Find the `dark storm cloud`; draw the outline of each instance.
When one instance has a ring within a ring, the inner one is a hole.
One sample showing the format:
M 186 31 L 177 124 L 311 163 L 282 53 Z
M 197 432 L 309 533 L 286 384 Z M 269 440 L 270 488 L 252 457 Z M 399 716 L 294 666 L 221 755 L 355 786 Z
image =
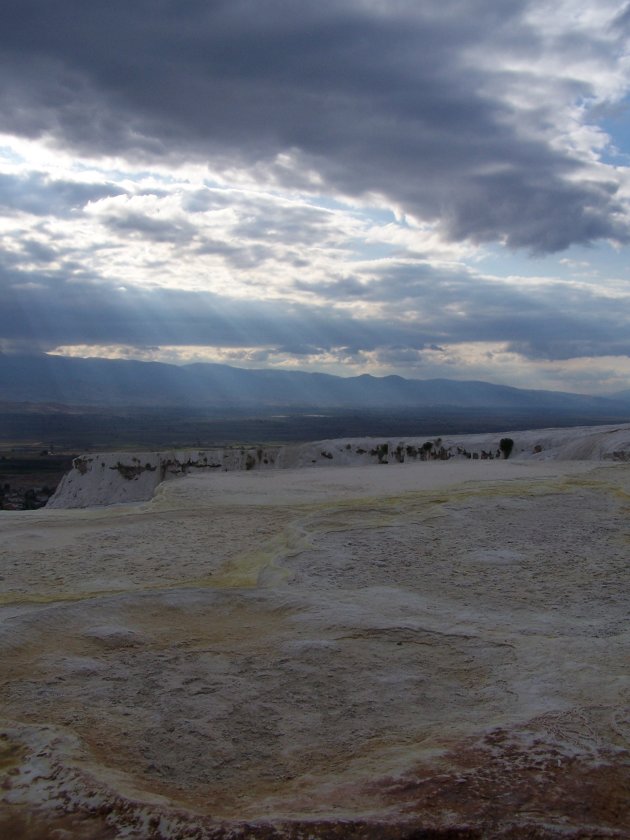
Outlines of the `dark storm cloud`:
M 568 334 L 547 340 L 542 339 L 517 341 L 511 342 L 507 345 L 507 350 L 521 355 L 534 361 L 547 360 L 560 362 L 578 358 L 601 357 L 630 357 L 630 340 L 620 331 L 617 338 L 610 335 L 601 339 L 589 336 L 590 330 L 584 338 L 577 334 Z M 575 324 L 578 328 L 586 325 L 582 324 Z M 626 336 L 628 331 L 626 326 Z
M 312 244 L 317 240 L 321 240 L 322 234 L 330 233 L 331 213 L 312 206 L 284 206 L 250 201 L 240 203 L 240 211 L 245 218 L 232 228 L 232 235 L 239 239 L 247 239 L 263 240 L 269 243 Z
M 269 167 L 284 185 L 307 185 L 312 171 L 318 173 L 322 189 L 356 196 L 379 192 L 422 219 L 438 220 L 452 239 L 505 240 L 509 245 L 546 253 L 605 236 L 628 241 L 628 228 L 620 218 L 615 181 L 586 176 L 577 157 L 553 147 L 543 135 L 550 118 L 543 103 L 522 115 L 496 93 L 513 80 L 501 70 L 501 55 L 536 58 L 545 48 L 535 29 L 522 21 L 527 0 L 444 0 L 428 3 L 369 3 L 358 0 L 322 0 L 300 3 L 289 0 L 189 0 L 184 4 L 170 0 L 107 0 L 7 0 L 3 5 L 5 25 L 0 28 L 0 102 L 5 130 L 32 137 L 46 134 L 82 153 L 120 154 L 139 161 L 153 158 L 210 160 L 214 166 L 236 163 Z M 599 56 L 612 45 L 575 34 L 553 46 L 573 56 Z M 590 95 L 588 84 L 563 81 L 565 102 Z M 471 51 L 498 58 L 481 69 L 469 56 Z M 293 155 L 297 167 L 275 158 L 281 153 Z
M 196 252 L 201 255 L 210 255 L 222 257 L 233 268 L 245 270 L 260 267 L 268 260 L 274 259 L 276 252 L 272 247 L 259 244 L 233 244 L 220 240 L 204 237 L 203 243 L 197 247 Z
M 40 346 L 49 348 L 62 344 L 103 344 L 120 343 L 140 346 L 191 345 L 302 348 L 306 345 L 322 349 L 350 344 L 356 349 L 369 349 L 395 340 L 419 341 L 418 331 L 377 320 L 367 323 L 323 307 L 289 304 L 285 301 L 239 301 L 209 293 L 164 289 L 117 288 L 90 278 L 68 281 L 61 273 L 17 271 L 8 267 L 0 270 L 0 293 L 3 303 L 0 309 L 0 337 L 10 341 L 33 340 Z
M 0 214 L 13 215 L 20 211 L 39 216 L 69 216 L 85 207 L 89 202 L 124 194 L 124 190 L 112 184 L 101 184 L 81 183 L 52 179 L 41 173 L 32 172 L 27 175 L 16 175 L 0 174 Z
M 383 287 L 378 291 L 375 284 L 369 286 L 354 276 L 344 276 L 339 278 L 335 278 L 314 284 L 298 279 L 293 282 L 293 288 L 309 293 L 321 298 L 326 298 L 330 300 L 349 300 L 358 298 L 367 300 L 382 299 L 382 295 L 387 293 Z
M 500 282 L 477 275 L 472 283 L 468 273 L 446 275 L 441 271 L 436 279 L 429 275 L 415 286 L 421 311 L 429 312 L 433 325 L 452 340 L 468 341 L 507 342 L 509 348 L 531 359 L 563 360 L 583 356 L 628 355 L 630 348 L 627 298 L 622 298 L 614 305 L 609 297 L 598 294 L 597 288 L 560 281 L 548 281 L 533 286 Z M 401 287 L 405 285 L 404 278 L 399 281 Z
M 478 277 L 473 284 L 468 273 L 419 271 L 414 280 L 412 266 L 401 266 L 398 278 L 393 266 L 369 287 L 372 300 L 380 302 L 380 313 L 366 319 L 328 304 L 310 305 L 278 301 L 237 300 L 211 293 L 155 288 L 117 287 L 84 273 L 69 280 L 61 270 L 22 271 L 7 259 L 0 271 L 0 338 L 23 347 L 25 342 L 44 349 L 71 344 L 122 344 L 142 347 L 173 345 L 202 345 L 227 348 L 244 347 L 300 356 L 332 351 L 350 361 L 362 352 L 375 352 L 384 364 L 411 364 L 427 350 L 439 352 L 449 345 L 464 342 L 498 342 L 533 360 L 562 360 L 584 356 L 630 355 L 629 324 L 624 301 L 612 308 L 609 299 L 597 296 L 593 290 L 559 282 L 541 286 L 533 295 L 513 286 Z
M 490 342 L 507 343 L 509 349 L 535 360 L 562 360 L 585 356 L 626 355 L 630 353 L 630 322 L 625 298 L 612 307 L 610 298 L 598 295 L 593 288 L 560 281 L 548 281 L 532 287 L 503 282 L 464 270 L 441 269 L 427 264 L 392 263 L 370 272 L 371 276 L 360 283 L 356 278 L 342 278 L 317 287 L 321 296 L 335 303 L 359 298 L 380 305 L 382 317 L 393 323 L 403 324 L 411 319 L 418 324 L 424 343 Z M 402 361 L 407 348 L 426 347 L 412 342 L 403 346 L 398 356 L 390 348 L 383 360 L 389 362 Z
M 115 213 L 109 213 L 101 214 L 99 218 L 102 224 L 114 233 L 155 242 L 166 242 L 181 245 L 189 243 L 196 233 L 196 227 L 184 219 L 177 220 L 163 219 L 136 211 L 122 210 Z

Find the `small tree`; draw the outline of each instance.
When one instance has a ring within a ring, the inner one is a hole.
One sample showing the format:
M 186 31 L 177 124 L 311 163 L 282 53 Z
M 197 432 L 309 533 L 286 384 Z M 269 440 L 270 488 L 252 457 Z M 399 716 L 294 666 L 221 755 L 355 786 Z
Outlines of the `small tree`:
M 504 459 L 508 459 L 513 449 L 514 443 L 513 439 L 509 438 L 504 438 L 500 440 L 499 447 L 500 450 L 503 455 Z

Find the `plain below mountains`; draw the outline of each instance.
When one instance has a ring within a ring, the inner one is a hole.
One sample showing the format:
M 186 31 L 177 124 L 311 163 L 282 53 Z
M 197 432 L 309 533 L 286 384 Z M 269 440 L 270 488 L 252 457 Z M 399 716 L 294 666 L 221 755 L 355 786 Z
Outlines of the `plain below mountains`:
M 194 364 L 178 366 L 163 363 L 40 355 L 24 356 L 0 354 L 0 403 L 56 404 L 85 407 L 196 407 L 208 409 L 240 408 L 261 410 L 276 407 L 300 409 L 398 409 L 452 407 L 476 409 L 520 409 L 630 416 L 630 392 L 607 398 L 560 392 L 521 389 L 478 381 L 461 381 L 446 379 L 413 380 L 396 376 L 376 377 L 369 375 L 342 377 L 320 373 L 239 368 L 216 364 Z

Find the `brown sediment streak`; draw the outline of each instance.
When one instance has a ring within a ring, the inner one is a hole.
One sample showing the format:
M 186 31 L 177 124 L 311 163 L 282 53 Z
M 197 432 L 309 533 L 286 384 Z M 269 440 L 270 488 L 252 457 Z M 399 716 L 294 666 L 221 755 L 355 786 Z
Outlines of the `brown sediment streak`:
M 10 771 L 28 766 L 28 753 L 21 744 L 1 738 L 3 766 L 12 765 L 3 785 L 4 794 L 17 791 L 13 804 L 0 812 L 0 827 L 14 840 L 59 836 L 52 831 L 63 828 L 72 838 L 149 837 L 160 840 L 194 837 L 225 840 L 232 838 L 375 838 L 561 838 L 627 837 L 630 830 L 630 770 L 627 753 L 595 750 L 588 760 L 574 754 L 557 737 L 563 726 L 575 726 L 575 721 L 541 719 L 511 730 L 498 728 L 479 739 L 458 743 L 434 763 L 420 764 L 399 775 L 332 786 L 323 785 L 318 794 L 283 802 L 260 799 L 258 806 L 263 815 L 257 819 L 218 819 L 202 809 L 184 808 L 159 797 L 125 796 L 95 780 L 89 773 L 53 757 L 54 749 L 38 744 L 36 784 L 55 807 L 49 810 L 37 805 L 26 808 L 20 800 L 20 773 Z M 593 710 L 592 715 L 601 718 L 603 710 Z M 308 808 L 315 813 L 309 818 L 303 815 Z M 362 808 L 368 816 L 357 815 Z
M 459 823 L 480 827 L 485 836 L 553 836 L 554 832 L 571 837 L 594 836 L 630 836 L 630 756 L 627 751 L 593 747 L 588 757 L 569 747 L 554 731 L 554 722 L 562 729 L 562 722 L 551 718 L 530 722 L 526 728 L 494 730 L 479 740 L 463 743 L 443 758 L 430 775 L 425 767 L 419 767 L 397 779 L 381 780 L 374 787 L 385 803 L 398 805 L 403 814 L 421 816 L 429 825 L 437 814 L 453 814 Z M 594 716 L 601 716 L 602 710 L 594 710 Z

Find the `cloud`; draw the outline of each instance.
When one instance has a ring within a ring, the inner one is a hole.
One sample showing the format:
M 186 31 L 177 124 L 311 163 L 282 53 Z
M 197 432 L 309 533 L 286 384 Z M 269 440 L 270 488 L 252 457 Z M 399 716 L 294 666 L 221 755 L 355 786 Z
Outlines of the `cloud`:
M 630 355 L 628 307 L 630 284 L 619 284 L 615 304 L 594 285 L 542 278 L 518 283 L 473 273 L 470 269 L 384 261 L 379 268 L 358 266 L 362 294 L 357 296 L 357 280 L 341 277 L 298 302 L 288 296 L 239 298 L 216 292 L 114 283 L 84 271 L 68 278 L 67 267 L 24 270 L 13 258 L 0 267 L 0 335 L 14 343 L 31 340 L 40 348 L 89 344 L 133 346 L 139 348 L 205 346 L 215 352 L 247 348 L 246 353 L 266 354 L 267 359 L 291 357 L 350 364 L 377 362 L 380 367 L 412 369 L 423 365 L 426 358 L 448 360 L 449 348 L 459 344 L 498 345 L 524 359 L 555 361 L 590 356 Z
M 627 210 L 618 194 L 619 176 L 580 145 L 578 130 L 587 118 L 580 105 L 621 96 L 624 15 L 618 3 L 604 3 L 600 15 L 565 17 L 564 29 L 545 24 L 545 4 L 520 0 L 447 0 L 425 3 L 341 0 L 296 4 L 287 0 L 269 0 L 262 9 L 247 0 L 226 0 L 152 3 L 8 0 L 0 40 L 0 102 L 5 130 L 27 137 L 44 137 L 83 156 L 119 156 L 139 164 L 159 161 L 171 165 L 189 160 L 205 161 L 219 174 L 237 166 L 278 187 L 325 192 L 362 200 L 374 195 L 420 220 L 435 222 L 451 240 L 494 241 L 544 254 L 605 237 L 628 242 Z
M 3 9 L 9 24 L 0 31 L 0 100 L 4 133 L 0 138 L 0 338 L 1 346 L 172 360 L 211 359 L 234 364 L 428 376 L 472 376 L 538 386 L 538 376 L 566 385 L 561 372 L 615 380 L 609 368 L 630 372 L 630 289 L 624 257 L 628 233 L 629 170 L 606 162 L 615 159 L 606 116 L 623 109 L 627 92 L 628 9 L 616 0 L 441 0 L 323 0 L 317 3 L 239 0 L 84 3 L 73 0 L 8 0 Z M 609 245 L 589 246 L 600 239 L 622 243 L 616 256 Z
M 300 352 L 305 345 L 318 348 L 351 344 L 358 347 L 373 347 L 400 334 L 402 327 L 380 322 L 367 323 L 320 306 L 308 307 L 286 301 L 259 301 L 236 300 L 210 293 L 160 288 L 149 289 L 116 287 L 94 280 L 68 280 L 59 274 L 5 270 L 0 275 L 3 303 L 0 313 L 0 335 L 13 341 L 31 338 L 41 346 L 50 348 L 60 344 L 82 344 L 183 345 L 279 347 L 285 352 Z M 414 331 L 402 329 L 407 340 L 415 341 Z
M 157 218 L 151 215 L 131 210 L 126 210 L 122 212 L 103 215 L 100 220 L 112 233 L 135 237 L 153 242 L 165 242 L 183 244 L 190 242 L 195 232 L 195 226 L 191 223 L 184 219 L 175 220 Z
M 0 214 L 14 215 L 18 211 L 43 217 L 51 215 L 68 217 L 79 212 L 90 202 L 124 194 L 124 190 L 114 184 L 90 183 L 53 179 L 40 172 L 31 172 L 25 175 L 0 173 Z

